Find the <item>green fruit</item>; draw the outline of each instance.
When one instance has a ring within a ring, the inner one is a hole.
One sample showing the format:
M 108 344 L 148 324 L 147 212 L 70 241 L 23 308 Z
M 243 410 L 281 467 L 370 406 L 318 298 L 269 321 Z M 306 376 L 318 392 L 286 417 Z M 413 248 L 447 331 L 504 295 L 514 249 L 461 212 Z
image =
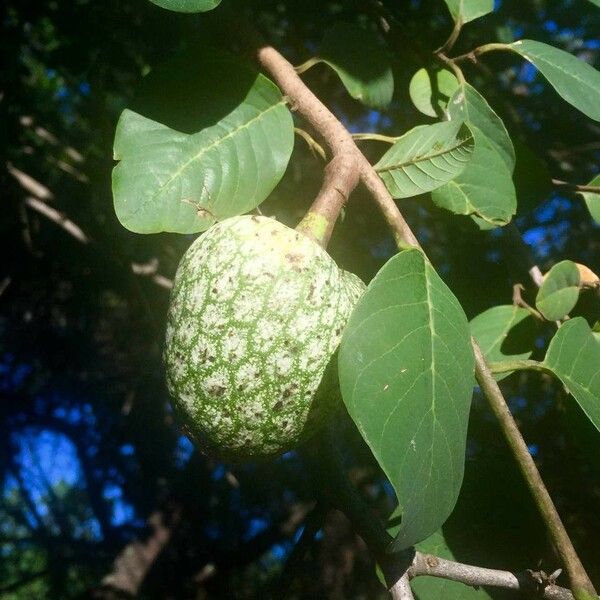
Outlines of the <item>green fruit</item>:
M 365 286 L 357 277 L 338 268 L 332 258 L 313 240 L 269 218 L 254 216 L 243 216 L 228 219 L 215 225 L 191 245 L 179 264 L 169 309 L 165 354 L 167 381 L 175 406 L 194 438 L 208 451 L 228 459 L 238 459 L 269 456 L 287 451 L 316 430 L 333 409 L 339 397 L 334 355 L 347 319 Z

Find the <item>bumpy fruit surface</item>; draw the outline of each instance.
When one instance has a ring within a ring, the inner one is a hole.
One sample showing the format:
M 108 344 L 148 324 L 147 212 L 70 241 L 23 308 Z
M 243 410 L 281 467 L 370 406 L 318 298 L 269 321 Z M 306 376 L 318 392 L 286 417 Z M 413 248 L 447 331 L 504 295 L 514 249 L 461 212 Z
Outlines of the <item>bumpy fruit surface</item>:
M 317 429 L 335 405 L 337 385 L 335 362 L 331 360 L 340 340 L 342 330 L 364 286 L 358 278 L 338 268 L 330 256 L 314 241 L 274 220 L 256 216 L 243 216 L 228 219 L 215 225 L 193 243 L 184 256 L 177 271 L 168 317 L 165 359 L 168 386 L 178 412 L 197 441 L 209 451 L 226 458 L 239 459 L 274 455 L 288 450 Z

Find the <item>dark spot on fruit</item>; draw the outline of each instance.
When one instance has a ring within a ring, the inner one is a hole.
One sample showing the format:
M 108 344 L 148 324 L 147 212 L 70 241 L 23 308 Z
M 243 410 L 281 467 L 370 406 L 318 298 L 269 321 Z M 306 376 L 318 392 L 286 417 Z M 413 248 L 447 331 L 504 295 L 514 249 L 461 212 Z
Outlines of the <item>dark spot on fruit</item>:
M 213 363 L 215 360 L 215 356 L 211 355 L 210 354 L 207 358 L 208 362 Z M 205 353 L 206 355 L 206 352 Z
M 341 327 L 337 327 L 339 328 L 336 328 L 335 333 L 335 335 L 339 335 L 341 332 Z
M 282 421 L 282 427 L 285 427 L 283 428 L 287 427 L 289 422 L 287 420 L 283 420 L 285 421 Z
M 291 387 L 288 387 L 283 390 L 282 395 L 284 398 L 288 398 L 292 395 L 292 391 Z
M 291 264 L 293 265 L 297 265 L 301 262 L 302 258 L 302 256 L 301 255 L 296 253 L 290 252 L 285 255 L 286 260 Z
M 274 404 L 273 409 L 275 411 L 280 411 L 283 407 L 283 403 L 282 401 L 278 401 Z
M 255 222 L 259 222 L 259 218 L 255 215 L 252 215 L 251 218 L 252 221 Z
M 211 292 L 214 294 L 218 293 L 217 292 L 217 288 L 213 287 L 215 288 L 212 288 Z
M 237 386 L 237 390 L 240 391 L 242 391 L 244 388 L 245 387 L 241 384 Z
M 227 389 L 223 386 L 217 385 L 213 385 L 208 388 L 209 393 L 214 396 L 219 397 L 223 395 L 226 390 Z

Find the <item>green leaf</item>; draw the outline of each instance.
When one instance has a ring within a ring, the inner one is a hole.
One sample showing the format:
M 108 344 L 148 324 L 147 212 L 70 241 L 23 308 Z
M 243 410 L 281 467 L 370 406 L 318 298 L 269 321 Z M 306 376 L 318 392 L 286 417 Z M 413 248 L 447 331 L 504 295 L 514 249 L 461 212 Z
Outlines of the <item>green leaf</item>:
M 388 55 L 381 46 L 375 32 L 350 23 L 338 23 L 326 32 L 320 50 L 319 60 L 329 65 L 338 75 L 350 95 L 364 104 L 376 108 L 384 108 L 388 106 L 392 98 L 394 87 L 393 75 Z
M 473 382 L 474 362 L 467 320 L 460 305 L 419 249 L 404 250 L 388 261 L 372 281 L 356 307 L 345 330 L 339 351 L 339 372 L 342 395 L 348 411 L 395 490 L 402 513 L 402 520 L 394 546 L 396 550 L 404 549 L 426 538 L 440 527 L 454 508 L 463 477 L 466 436 Z
M 494 11 L 494 0 L 445 0 L 449 10 L 454 20 L 457 21 L 460 19 L 462 23 L 466 23 L 490 13 Z
M 545 318 L 553 321 L 562 319 L 573 309 L 577 302 L 579 295 L 580 274 L 576 264 L 568 259 L 553 266 L 545 276 L 536 297 L 536 307 Z
M 532 316 L 526 309 L 512 305 L 501 305 L 489 309 L 479 314 L 470 321 L 471 332 L 478 342 L 485 357 L 488 362 L 497 362 L 505 360 L 518 360 L 527 359 L 531 356 L 535 338 L 535 329 Z M 495 374 L 497 380 L 507 377 L 510 373 Z
M 431 69 L 421 68 L 412 76 L 409 86 L 409 94 L 412 101 L 416 108 L 421 112 L 429 116 L 436 117 L 442 116 L 445 110 L 449 100 L 456 90 L 459 84 L 454 74 L 445 69 Z
M 515 160 L 512 143 L 501 120 L 477 91 L 466 83 L 457 90 L 448 105 L 448 111 L 451 121 L 457 120 L 466 122 L 473 134 L 475 146 L 470 162 L 462 173 L 456 178 L 432 193 L 432 199 L 435 204 L 457 214 L 472 215 L 494 226 L 508 224 L 516 211 L 516 196 L 512 175 Z
M 475 142 L 475 147 L 471 160 L 463 172 L 452 181 L 432 192 L 432 199 L 435 204 L 457 214 L 477 216 L 492 225 L 505 225 L 510 221 L 516 210 L 516 195 L 510 172 L 501 158 L 494 144 L 489 141 L 481 131 L 476 128 L 471 127 Z
M 536 67 L 555 89 L 562 98 L 592 119 L 600 122 L 600 73 L 587 63 L 566 52 L 552 46 L 533 40 L 519 40 L 509 45 L 509 48 L 520 55 Z
M 132 231 L 140 233 L 172 232 L 193 233 L 205 230 L 217 220 L 244 213 L 256 207 L 269 195 L 284 173 L 293 147 L 293 121 L 279 90 L 270 80 L 223 55 L 204 51 L 195 61 L 193 74 L 194 88 L 202 91 L 189 95 L 190 83 L 172 86 L 171 69 L 159 70 L 154 79 L 152 73 L 139 104 L 146 109 L 147 116 L 128 109 L 123 112 L 117 126 L 114 145 L 114 158 L 120 161 L 113 171 L 113 193 L 116 214 L 122 224 Z M 156 97 L 174 96 L 164 103 L 170 108 L 178 108 L 168 119 L 156 106 Z M 190 104 L 190 100 L 204 101 L 187 113 L 184 109 Z M 202 129 L 194 129 L 190 114 Z M 198 106 L 205 107 L 205 115 L 198 113 Z M 148 102 L 148 97 L 154 97 L 154 104 Z M 224 79 L 235 83 L 220 83 Z
M 577 317 L 569 320 L 561 325 L 551 341 L 543 364 L 559 378 L 576 400 L 595 427 L 600 431 L 600 339 L 594 335 L 585 319 Z
M 449 113 L 451 120 L 464 121 L 467 125 L 478 128 L 493 145 L 512 174 L 515 163 L 515 153 L 513 144 L 503 122 L 479 92 L 469 84 L 465 83 L 460 90 L 455 93 L 449 105 Z
M 206 12 L 211 10 L 220 4 L 221 0 L 149 0 L 153 3 L 163 8 L 178 12 L 187 13 Z
M 595 5 L 599 7 L 600 7 L 600 0 L 588 0 L 591 2 Z
M 473 137 L 467 127 L 458 122 L 443 122 L 430 125 L 417 126 L 399 138 L 383 156 L 375 166 L 386 186 L 394 198 L 406 198 L 430 191 L 446 183 L 464 170 L 474 149 Z
M 446 600 L 491 600 L 492 596 L 480 587 L 474 588 L 461 583 L 438 577 L 421 576 L 411 580 L 411 587 L 419 600 L 441 599 Z M 449 560 L 456 560 L 456 558 L 446 543 L 442 530 L 439 530 L 428 538 L 417 545 L 416 549 L 423 553 L 430 554 Z
M 591 216 L 596 222 L 600 224 L 600 194 L 593 192 L 581 192 Z M 589 186 L 600 186 L 600 175 L 598 175 L 589 182 Z

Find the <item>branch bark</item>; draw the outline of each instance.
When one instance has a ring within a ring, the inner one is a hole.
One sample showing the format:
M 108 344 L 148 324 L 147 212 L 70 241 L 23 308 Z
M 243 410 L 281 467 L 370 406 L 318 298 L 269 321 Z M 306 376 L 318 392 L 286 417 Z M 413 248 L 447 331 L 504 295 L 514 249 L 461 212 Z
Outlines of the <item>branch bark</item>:
M 115 560 L 113 570 L 102 579 L 101 588 L 94 593 L 93 598 L 104 598 L 106 592 L 111 593 L 116 592 L 125 596 L 136 597 L 143 582 L 158 557 L 168 543 L 172 535 L 173 525 L 167 526 L 164 522 L 162 513 L 156 512 L 149 517 L 148 522 L 152 528 L 152 533 L 144 542 L 136 540 L 124 548 Z M 171 517 L 175 523 L 178 519 L 178 512 Z

